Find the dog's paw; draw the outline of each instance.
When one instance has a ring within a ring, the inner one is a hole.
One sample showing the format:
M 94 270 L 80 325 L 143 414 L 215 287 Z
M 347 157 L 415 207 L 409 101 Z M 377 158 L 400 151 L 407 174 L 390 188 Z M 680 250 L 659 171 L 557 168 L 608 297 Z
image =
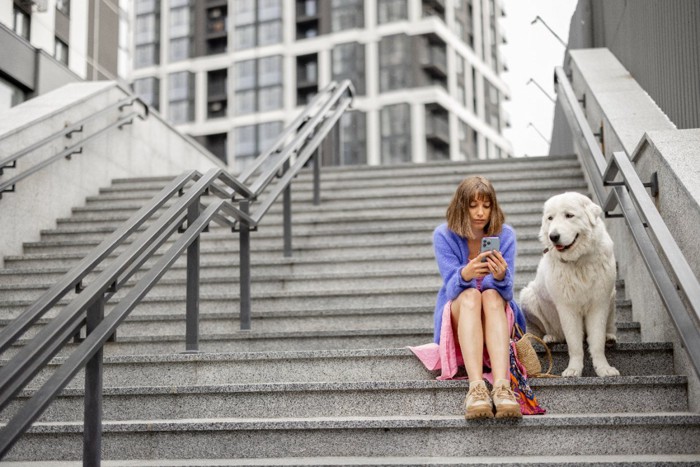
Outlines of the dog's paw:
M 562 372 L 562 377 L 580 377 L 582 373 L 582 369 L 573 367 L 569 367 Z
M 609 333 L 606 336 L 605 346 L 607 347 L 611 347 L 615 346 L 617 342 L 617 338 L 615 334 Z
M 596 367 L 595 369 L 596 373 L 599 377 L 618 376 L 620 375 L 619 371 L 615 368 L 611 366 L 607 365 L 608 366 L 604 366 Z
M 542 339 L 546 344 L 550 344 L 557 343 L 558 341 L 555 337 L 549 334 L 545 334 Z

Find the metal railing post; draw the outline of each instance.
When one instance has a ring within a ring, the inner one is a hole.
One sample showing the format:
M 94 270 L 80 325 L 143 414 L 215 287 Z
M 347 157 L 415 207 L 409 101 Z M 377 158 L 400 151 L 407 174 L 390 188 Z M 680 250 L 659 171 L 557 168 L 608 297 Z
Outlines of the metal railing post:
M 284 257 L 292 257 L 292 245 L 291 204 L 291 181 L 285 189 L 283 193 L 283 219 L 284 241 Z M 289 160 L 287 159 L 284 164 L 283 168 L 284 174 L 289 170 Z
M 251 289 L 250 240 L 250 227 L 246 222 L 239 222 L 240 229 L 239 233 L 240 277 L 240 330 L 251 330 Z M 249 201 L 246 199 L 242 199 L 239 204 L 240 211 L 249 215 Z
M 101 462 L 102 419 L 103 379 L 103 348 L 100 348 L 97 352 L 87 363 L 85 367 L 84 425 L 83 430 L 83 467 L 99 467 Z M 87 336 L 97 327 L 104 317 L 104 299 L 102 296 L 87 309 L 86 330 Z
M 200 279 L 200 235 L 187 247 L 187 280 L 186 303 L 186 352 L 197 352 L 199 349 L 199 309 L 200 295 L 199 291 Z M 200 213 L 200 198 L 198 198 L 188 207 L 187 222 L 188 229 L 195 222 Z
M 317 149 L 314 154 L 313 159 L 313 205 L 317 207 L 320 203 L 320 170 L 322 154 L 323 143 Z

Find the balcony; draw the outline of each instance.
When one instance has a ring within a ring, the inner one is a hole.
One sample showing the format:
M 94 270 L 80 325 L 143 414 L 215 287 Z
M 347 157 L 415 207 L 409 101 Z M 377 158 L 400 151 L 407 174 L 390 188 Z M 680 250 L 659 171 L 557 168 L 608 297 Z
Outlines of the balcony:
M 419 63 L 426 72 L 434 77 L 442 79 L 447 78 L 447 65 L 446 52 L 444 44 L 435 44 L 427 43 L 419 48 Z

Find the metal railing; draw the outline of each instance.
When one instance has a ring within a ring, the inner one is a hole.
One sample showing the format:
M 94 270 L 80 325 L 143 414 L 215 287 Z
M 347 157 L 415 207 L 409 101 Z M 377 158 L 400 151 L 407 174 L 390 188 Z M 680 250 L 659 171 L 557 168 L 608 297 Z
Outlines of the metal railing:
M 14 192 L 17 183 L 58 161 L 64 158 L 69 159 L 75 154 L 82 153 L 84 145 L 89 141 L 113 128 L 120 129 L 124 126 L 133 123 L 135 118 L 145 119 L 148 115 L 148 106 L 144 104 L 136 96 L 129 96 L 92 114 L 85 118 L 63 129 L 48 136 L 12 155 L 0 160 L 0 177 L 8 169 L 16 169 L 18 160 L 61 138 L 71 140 L 74 134 L 79 133 L 86 134 L 81 140 L 66 147 L 62 150 L 33 165 L 15 176 L 4 181 L 0 180 L 0 200 L 3 193 Z M 124 108 L 132 106 L 137 101 L 141 103 L 142 112 L 134 110 L 124 115 L 119 115 L 116 121 L 94 130 L 87 134 L 85 128 L 96 118 L 117 110 L 121 112 Z
M 607 217 L 624 217 L 628 225 L 650 275 L 663 302 L 680 336 L 683 345 L 697 374 L 700 374 L 700 284 L 645 188 L 651 186 L 653 191 L 658 189 L 655 179 L 646 184 L 641 181 L 633 166 L 629 156 L 624 152 L 614 152 L 610 160 L 606 161 L 590 128 L 563 68 L 557 67 L 555 71 L 555 86 L 567 119 L 580 148 L 584 153 L 582 159 L 597 198 L 602 205 Z M 643 145 L 639 145 L 631 160 L 636 159 Z M 621 215 L 611 213 L 618 205 L 622 211 Z M 662 259 L 662 255 L 667 261 L 669 272 Z M 652 235 L 658 244 L 658 249 L 652 241 Z M 685 304 L 679 290 L 686 296 Z M 614 181 L 619 174 L 623 180 Z M 611 187 L 609 194 L 605 187 Z
M 318 191 L 321 145 L 353 99 L 352 83 L 346 81 L 340 84 L 331 83 L 276 140 L 271 150 L 261 154 L 245 177 L 250 177 L 259 168 L 264 168 L 250 188 L 220 169 L 213 169 L 204 174 L 190 170 L 176 178 L 65 275 L 32 305 L 0 332 L 0 354 L 8 349 L 34 325 L 74 289 L 77 293 L 50 322 L 43 327 L 0 368 L 0 411 L 4 410 L 41 370 L 85 327 L 87 336 L 0 431 L 0 459 L 4 457 L 21 436 L 70 382 L 81 369 L 85 368 L 85 401 L 83 439 L 83 465 L 99 466 L 101 462 L 103 351 L 105 343 L 114 338 L 119 326 L 186 249 L 187 251 L 185 352 L 196 352 L 199 348 L 199 300 L 200 236 L 213 221 L 240 234 L 241 329 L 250 329 L 250 231 L 256 229 L 260 220 L 283 191 L 289 193 L 291 181 L 315 153 L 315 186 Z M 105 305 L 150 258 L 157 260 L 105 316 Z M 86 277 L 121 245 L 125 250 L 85 285 Z M 269 187 L 265 198 L 250 215 L 251 204 Z M 218 198 L 207 206 L 202 205 L 202 197 L 211 193 Z M 152 223 L 131 242 L 127 241 L 150 219 Z M 285 218 L 291 223 L 291 206 L 284 202 Z M 280 180 L 275 186 L 269 186 L 276 175 Z M 177 233 L 181 234 L 171 245 L 167 244 Z

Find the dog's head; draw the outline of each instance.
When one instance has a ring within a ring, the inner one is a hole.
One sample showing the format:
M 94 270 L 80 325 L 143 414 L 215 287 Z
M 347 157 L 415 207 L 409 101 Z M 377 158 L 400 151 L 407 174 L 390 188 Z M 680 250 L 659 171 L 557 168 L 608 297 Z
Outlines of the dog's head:
M 567 192 L 552 197 L 545 202 L 541 227 L 539 234 L 539 238 L 543 245 L 553 254 L 558 256 L 565 261 L 575 261 L 589 250 L 593 232 L 602 222 L 602 209 L 587 197 L 579 193 L 573 192 Z

